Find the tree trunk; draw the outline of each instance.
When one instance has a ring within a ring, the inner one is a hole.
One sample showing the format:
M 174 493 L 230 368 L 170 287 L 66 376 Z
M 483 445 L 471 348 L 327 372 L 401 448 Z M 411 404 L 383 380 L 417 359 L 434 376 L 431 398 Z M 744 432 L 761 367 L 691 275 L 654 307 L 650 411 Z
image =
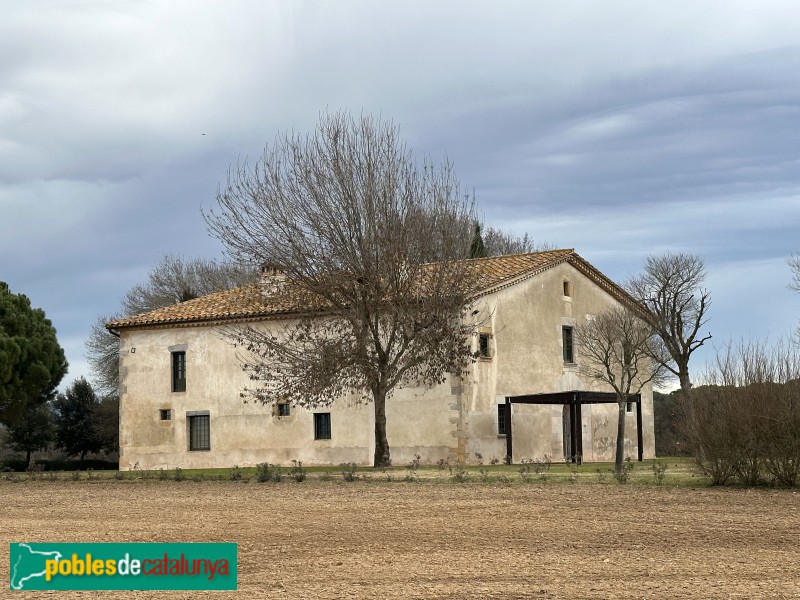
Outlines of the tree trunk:
M 386 390 L 379 387 L 373 390 L 374 400 L 375 422 L 375 438 L 374 467 L 387 467 L 391 465 L 390 450 L 386 433 Z
M 689 401 L 691 394 L 691 389 L 692 385 L 690 379 L 687 365 L 686 367 L 679 367 L 679 381 L 681 390 L 685 401 Z
M 29 468 L 32 466 L 31 463 L 31 459 L 32 453 L 31 449 L 28 449 L 26 452 L 26 464 Z
M 621 401 L 623 402 L 618 402 L 618 420 L 617 437 L 615 459 L 615 473 L 622 473 L 623 469 L 624 455 L 625 433 L 626 409 L 627 402 Z

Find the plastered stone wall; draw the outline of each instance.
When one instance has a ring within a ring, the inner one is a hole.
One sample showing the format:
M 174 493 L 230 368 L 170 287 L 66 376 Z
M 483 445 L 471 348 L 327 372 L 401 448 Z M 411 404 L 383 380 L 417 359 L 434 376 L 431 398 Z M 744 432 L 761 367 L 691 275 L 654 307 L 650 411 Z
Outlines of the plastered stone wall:
M 307 465 L 372 464 L 374 440 L 374 406 L 350 396 L 336 399 L 331 406 L 312 410 L 292 406 L 290 416 L 278 417 L 270 407 L 244 402 L 239 393 L 249 382 L 237 363 L 236 351 L 222 338 L 216 325 L 154 329 L 123 330 L 121 337 L 120 387 L 120 469 L 154 469 L 249 466 L 264 462 L 287 465 L 296 459 Z M 452 462 L 502 459 L 506 454 L 506 438 L 498 433 L 498 404 L 504 404 L 504 396 L 588 389 L 580 378 L 577 365 L 564 365 L 562 350 L 562 325 L 572 325 L 616 303 L 612 297 L 570 265 L 563 264 L 477 301 L 477 331 L 489 335 L 490 358 L 477 358 L 468 376 L 454 377 L 431 389 L 397 389 L 387 402 L 387 432 L 394 465 L 404 466 L 418 454 L 426 465 L 446 458 Z M 563 414 L 561 405 L 513 405 L 514 459 L 551 457 L 554 461 L 563 460 Z M 583 405 L 582 426 L 584 461 L 613 460 L 616 433 L 616 405 Z M 210 450 L 189 451 L 187 412 L 208 411 L 210 427 Z M 652 393 L 646 389 L 642 401 L 645 458 L 654 456 Z M 171 352 L 177 349 L 186 352 L 186 391 L 171 391 Z M 314 411 L 331 413 L 331 440 L 314 440 Z M 635 414 L 627 414 L 626 454 L 636 457 Z M 170 420 L 161 420 L 161 410 L 171 410 Z M 280 328 L 279 320 L 259 325 Z M 565 280 L 569 285 L 569 296 L 563 295 Z M 478 351 L 478 333 L 472 342 Z M 577 347 L 575 361 L 581 361 Z

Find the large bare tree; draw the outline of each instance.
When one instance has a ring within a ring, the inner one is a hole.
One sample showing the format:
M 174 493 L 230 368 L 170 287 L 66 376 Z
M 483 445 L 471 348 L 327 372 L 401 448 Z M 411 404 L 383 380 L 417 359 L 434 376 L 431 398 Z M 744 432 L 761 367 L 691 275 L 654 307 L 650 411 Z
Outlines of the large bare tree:
M 627 403 L 647 385 L 661 383 L 668 360 L 664 357 L 654 361 L 653 356 L 658 353 L 659 344 L 654 344 L 655 335 L 651 327 L 631 309 L 619 306 L 596 315 L 575 327 L 574 333 L 578 351 L 578 360 L 580 372 L 591 380 L 611 386 L 616 396 L 618 407 L 618 420 L 615 459 L 615 473 L 622 473 L 624 457 L 625 421 Z
M 308 306 L 317 308 L 315 313 L 285 323 L 275 332 L 253 326 L 228 330 L 230 340 L 243 350 L 242 365 L 254 383 L 243 394 L 267 405 L 284 400 L 303 406 L 321 406 L 351 392 L 374 403 L 375 425 L 374 466 L 390 465 L 391 456 L 386 426 L 386 399 L 400 386 L 440 384 L 448 374 L 463 369 L 469 355 L 470 328 L 465 310 L 473 279 L 466 263 L 475 216 L 471 199 L 462 195 L 450 164 L 415 160 L 392 123 L 340 113 L 323 115 L 313 134 L 281 133 L 255 165 L 243 164 L 231 169 L 227 183 L 218 193 L 218 207 L 205 215 L 211 233 L 223 241 L 230 259 L 265 263 L 286 278 L 284 285 L 305 295 Z
M 792 279 L 789 285 L 789 288 L 800 293 L 800 252 L 796 252 L 786 260 L 792 272 Z M 800 327 L 799 325 L 795 331 L 794 338 L 796 343 L 800 344 Z
M 706 274 L 704 261 L 696 255 L 684 253 L 666 253 L 661 255 L 653 255 L 646 258 L 643 272 L 628 281 L 626 287 L 630 294 L 645 307 L 644 317 L 663 344 L 663 351 L 656 353 L 655 357 L 670 357 L 663 365 L 678 378 L 683 396 L 687 401 L 690 397 L 691 387 L 689 364 L 692 353 L 712 337 L 709 333 L 703 337 L 701 330 L 708 320 L 707 313 L 710 303 L 710 293 L 702 287 Z
M 787 263 L 792 272 L 792 280 L 789 286 L 792 290 L 800 292 L 800 252 L 795 253 L 787 259 Z
M 100 316 L 92 326 L 90 335 L 85 345 L 87 358 L 93 370 L 93 384 L 102 395 L 117 395 L 119 382 L 119 339 L 104 327 L 107 322 L 153 310 L 204 295 L 237 287 L 257 280 L 258 272 L 253 265 L 225 263 L 201 258 L 188 259 L 175 255 L 165 255 L 150 270 L 146 281 L 135 285 L 126 293 L 121 302 L 121 311 L 113 315 Z

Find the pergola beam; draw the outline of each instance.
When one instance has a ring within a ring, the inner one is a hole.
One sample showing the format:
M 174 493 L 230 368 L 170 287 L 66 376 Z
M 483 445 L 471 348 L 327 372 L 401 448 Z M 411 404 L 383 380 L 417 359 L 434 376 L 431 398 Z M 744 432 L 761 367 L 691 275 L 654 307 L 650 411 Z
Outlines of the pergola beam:
M 576 456 L 583 456 L 582 433 L 582 414 L 581 405 L 586 404 L 618 403 L 616 394 L 607 392 L 575 391 L 522 395 L 505 397 L 505 418 L 507 458 L 508 464 L 513 464 L 513 445 L 512 404 L 544 404 L 569 406 L 570 416 L 570 449 L 572 462 L 576 462 Z M 641 394 L 630 395 L 630 401 L 636 403 L 636 416 L 637 438 L 638 461 L 643 462 L 643 439 L 641 405 Z

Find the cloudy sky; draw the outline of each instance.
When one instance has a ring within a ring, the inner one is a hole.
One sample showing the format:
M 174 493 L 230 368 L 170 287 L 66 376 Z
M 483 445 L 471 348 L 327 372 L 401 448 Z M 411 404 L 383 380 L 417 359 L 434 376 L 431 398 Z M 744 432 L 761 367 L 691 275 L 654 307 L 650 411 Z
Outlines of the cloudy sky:
M 0 279 L 25 294 L 53 320 L 71 366 L 65 382 L 89 373 L 83 346 L 95 317 L 118 310 L 120 298 L 166 253 L 195 257 L 221 257 L 221 244 L 208 236 L 199 209 L 210 207 L 229 166 L 244 157 L 256 158 L 279 130 L 311 130 L 322 111 L 344 109 L 392 118 L 416 153 L 452 159 L 464 187 L 475 190 L 485 222 L 576 251 L 618 282 L 637 271 L 646 255 L 669 250 L 695 252 L 706 259 L 713 304 L 708 327 L 717 343 L 743 336 L 781 337 L 800 320 L 800 296 L 786 289 L 791 276 L 785 259 L 800 247 L 800 9 L 795 0 L 643 2 L 636 0 L 534 2 L 176 1 L 32 1 L 3 3 L 0 25 Z M 713 347 L 694 362 L 696 371 L 713 355 Z

